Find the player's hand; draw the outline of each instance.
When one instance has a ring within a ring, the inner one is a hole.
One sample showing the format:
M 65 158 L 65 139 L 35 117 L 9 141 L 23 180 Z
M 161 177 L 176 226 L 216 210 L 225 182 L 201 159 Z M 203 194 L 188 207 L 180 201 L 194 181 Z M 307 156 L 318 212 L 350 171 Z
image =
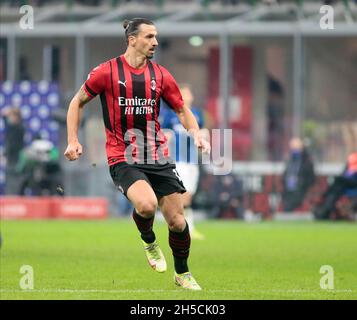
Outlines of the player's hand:
M 194 133 L 194 142 L 197 148 L 203 153 L 209 154 L 211 150 L 211 148 L 210 144 L 202 135 L 200 131 L 198 131 Z
M 78 159 L 82 154 L 83 150 L 82 145 L 78 142 L 74 142 L 68 144 L 67 148 L 64 153 L 65 157 L 70 161 L 74 161 Z

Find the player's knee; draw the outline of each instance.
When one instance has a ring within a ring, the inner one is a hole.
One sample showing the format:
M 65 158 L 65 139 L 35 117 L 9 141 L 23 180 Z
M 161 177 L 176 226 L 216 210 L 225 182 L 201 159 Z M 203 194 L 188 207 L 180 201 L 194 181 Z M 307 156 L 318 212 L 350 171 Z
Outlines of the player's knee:
M 145 216 L 150 217 L 154 214 L 155 214 L 157 207 L 157 201 L 152 199 L 153 200 L 149 199 L 150 200 L 142 200 L 138 203 L 136 207 L 136 211 L 140 214 L 145 217 Z
M 183 214 L 174 214 L 168 222 L 169 229 L 172 231 L 176 232 L 180 232 L 184 230 L 186 225 L 186 222 Z

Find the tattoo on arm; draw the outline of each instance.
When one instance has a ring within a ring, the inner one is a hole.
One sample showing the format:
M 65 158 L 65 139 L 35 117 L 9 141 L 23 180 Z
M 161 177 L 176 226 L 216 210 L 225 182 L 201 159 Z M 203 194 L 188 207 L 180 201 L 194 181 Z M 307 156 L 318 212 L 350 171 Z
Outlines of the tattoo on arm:
M 92 98 L 87 95 L 83 87 L 83 85 L 79 90 L 76 95 L 79 100 L 83 105 L 90 101 Z

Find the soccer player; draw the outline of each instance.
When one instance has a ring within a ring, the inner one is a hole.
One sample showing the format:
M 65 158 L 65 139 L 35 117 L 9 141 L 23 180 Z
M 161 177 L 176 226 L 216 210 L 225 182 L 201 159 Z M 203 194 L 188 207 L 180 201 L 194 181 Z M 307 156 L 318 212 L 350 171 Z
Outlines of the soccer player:
M 195 228 L 193 212 L 191 207 L 192 203 L 192 199 L 197 190 L 199 178 L 199 169 L 197 163 L 198 157 L 197 150 L 186 131 L 177 117 L 174 111 L 168 108 L 163 108 L 161 117 L 162 119 L 162 128 L 165 128 L 173 130 L 175 134 L 175 139 L 171 136 L 169 132 L 166 136 L 169 142 L 174 142 L 170 146 L 175 149 L 176 159 L 176 168 L 184 184 L 187 191 L 182 195 L 185 212 L 185 216 L 189 226 L 190 234 L 192 239 L 202 240 L 205 237 Z M 194 98 L 190 85 L 186 83 L 180 85 L 180 90 L 185 104 L 191 111 L 194 115 L 200 128 L 202 128 L 204 121 L 202 113 L 198 108 L 192 105 Z M 201 129 L 202 133 L 205 132 Z
M 158 205 L 161 210 L 169 227 L 169 244 L 171 248 L 175 264 L 174 280 L 177 285 L 189 290 L 197 290 L 201 289 L 189 270 L 187 261 L 189 256 L 190 242 L 189 228 L 184 216 L 182 195 L 186 190 L 176 170 L 174 162 L 169 158 L 166 138 L 161 131 L 158 119 L 160 108 L 160 98 L 166 100 L 176 113 L 180 121 L 193 137 L 196 146 L 203 152 L 210 153 L 210 144 L 202 137 L 196 120 L 189 108 L 185 106 L 178 86 L 172 75 L 162 66 L 150 61 L 158 44 L 156 28 L 152 21 L 142 18 L 136 18 L 123 23 L 127 44 L 127 48 L 124 54 L 103 63 L 92 70 L 87 79 L 70 103 L 67 116 L 68 145 L 64 154 L 69 161 L 77 160 L 84 150 L 78 140 L 78 127 L 83 106 L 95 96 L 100 95 L 107 140 L 106 149 L 110 173 L 117 188 L 130 200 L 134 207 L 133 218 L 141 235 L 146 255 L 151 267 L 158 272 L 166 271 L 166 262 L 162 252 L 158 245 L 153 228 L 154 216 Z

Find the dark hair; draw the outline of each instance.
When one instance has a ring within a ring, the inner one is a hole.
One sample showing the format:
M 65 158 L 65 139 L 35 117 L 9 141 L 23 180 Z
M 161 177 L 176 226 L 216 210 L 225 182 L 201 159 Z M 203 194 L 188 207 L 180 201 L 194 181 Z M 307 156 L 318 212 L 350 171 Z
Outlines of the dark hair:
M 141 24 L 154 25 L 154 24 L 151 20 L 144 18 L 134 18 L 130 20 L 124 20 L 123 25 L 123 26 L 125 30 L 125 34 L 127 43 L 128 43 L 128 37 L 132 35 L 137 35 L 139 31 L 139 28 Z

